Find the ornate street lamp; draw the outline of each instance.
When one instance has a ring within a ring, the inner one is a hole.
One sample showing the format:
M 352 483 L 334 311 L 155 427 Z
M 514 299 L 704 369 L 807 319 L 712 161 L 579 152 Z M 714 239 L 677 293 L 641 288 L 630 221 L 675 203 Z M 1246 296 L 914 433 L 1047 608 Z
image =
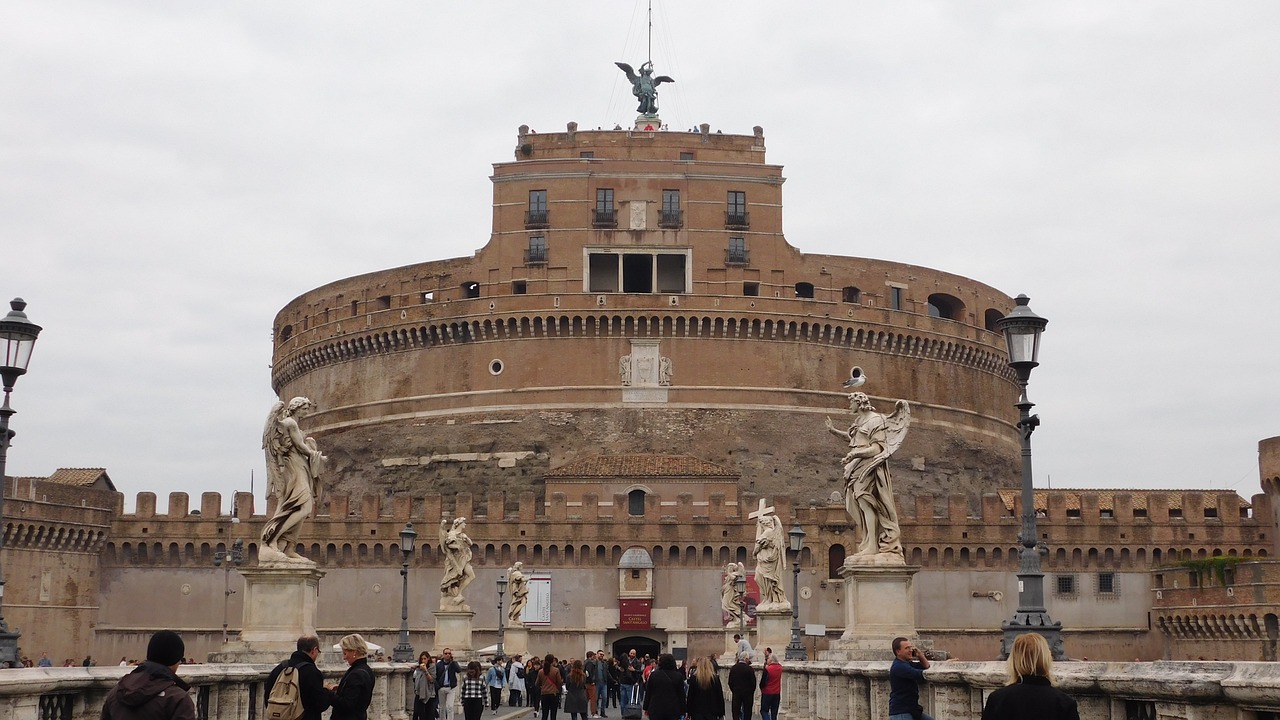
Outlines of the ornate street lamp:
M 416 534 L 410 521 L 400 532 L 402 559 L 402 613 L 399 640 L 393 651 L 392 662 L 413 662 L 413 650 L 409 640 L 407 593 L 407 581 L 410 559 L 414 552 Z
M 11 310 L 0 322 L 0 377 L 3 383 L 3 404 L 0 408 L 0 522 L 3 518 L 3 500 L 7 477 L 5 468 L 9 443 L 14 434 L 9 428 L 9 420 L 15 413 L 9 403 L 11 393 L 18 377 L 27 372 L 34 344 L 42 328 L 29 321 L 24 312 L 26 304 L 20 297 L 10 302 Z M 0 667 L 16 667 L 18 662 L 18 640 L 20 633 L 16 630 L 10 631 L 3 617 L 3 597 L 4 581 L 2 569 L 0 569 Z M 3 528 L 0 526 L 0 550 L 3 542 Z
M 802 661 L 807 660 L 807 655 L 801 639 L 801 634 L 798 613 L 799 598 L 798 585 L 798 579 L 800 571 L 800 562 L 804 539 L 806 534 L 797 523 L 788 533 L 790 549 L 794 555 L 793 572 L 793 595 L 792 599 L 793 621 L 791 639 L 785 650 L 785 659 L 789 661 Z
M 508 578 L 504 575 L 500 575 L 497 579 L 496 583 L 498 596 L 498 628 L 497 657 L 502 658 L 504 655 L 504 632 L 503 597 L 508 585 Z
M 746 637 L 745 626 L 748 605 L 746 594 L 746 587 L 747 583 L 745 574 L 740 574 L 735 578 L 734 583 L 736 593 L 741 606 L 740 623 L 740 629 L 739 636 Z
M 1037 632 L 1046 638 L 1056 661 L 1066 659 L 1061 633 L 1061 623 L 1052 621 L 1046 609 L 1036 522 L 1032 468 L 1031 435 L 1040 423 L 1038 415 L 1030 415 L 1030 409 L 1035 405 L 1028 400 L 1027 389 L 1031 372 L 1037 365 L 1041 337 L 1048 321 L 1032 312 L 1027 295 L 1018 295 L 1014 310 L 996 322 L 997 329 L 1004 334 L 1009 354 L 1009 365 L 1015 372 L 1021 394 L 1015 406 L 1021 411 L 1018 426 L 1021 435 L 1022 483 L 1021 493 L 1022 511 L 1020 565 L 1018 574 L 1019 605 L 1012 620 L 1002 623 L 1003 636 L 1000 659 L 1007 659 L 1016 636 L 1029 632 Z
M 222 627 L 222 642 L 224 646 L 228 641 L 228 611 L 229 597 L 236 592 L 229 587 L 229 576 L 232 566 L 239 568 L 244 560 L 242 539 L 236 539 L 233 543 L 230 551 L 219 551 L 215 553 L 213 558 L 215 566 L 224 568 L 224 608 Z

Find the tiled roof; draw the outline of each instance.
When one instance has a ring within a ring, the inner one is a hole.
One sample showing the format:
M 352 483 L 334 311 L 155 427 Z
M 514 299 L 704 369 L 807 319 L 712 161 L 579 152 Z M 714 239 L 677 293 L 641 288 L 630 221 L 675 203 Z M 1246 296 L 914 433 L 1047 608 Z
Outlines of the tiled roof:
M 1064 498 L 1067 510 L 1079 510 L 1081 506 L 1081 494 L 1095 494 L 1098 498 L 1098 510 L 1114 510 L 1114 499 L 1117 494 L 1128 494 L 1131 498 L 1131 506 L 1138 509 L 1149 508 L 1151 497 L 1164 497 L 1169 509 L 1179 509 L 1183 508 L 1183 497 L 1185 493 L 1198 493 L 1204 495 L 1204 507 L 1217 507 L 1217 496 L 1229 495 L 1237 499 L 1239 507 L 1249 507 L 1249 503 L 1242 499 L 1234 490 L 1177 490 L 1143 489 L 1120 490 L 1110 489 L 1039 489 L 1034 491 L 1035 505 L 1038 510 L 1047 510 L 1049 494 Z M 1021 489 L 1003 489 L 998 492 L 1005 508 L 1013 511 L 1016 502 L 1021 496 Z
M 686 455 L 601 455 L 574 460 L 544 474 L 550 478 L 665 477 L 720 477 L 736 479 L 737 474 L 727 468 Z
M 107 484 L 114 490 L 114 487 L 106 473 L 105 468 L 60 468 L 44 480 L 54 483 L 85 487 L 94 485 L 100 478 L 105 479 Z

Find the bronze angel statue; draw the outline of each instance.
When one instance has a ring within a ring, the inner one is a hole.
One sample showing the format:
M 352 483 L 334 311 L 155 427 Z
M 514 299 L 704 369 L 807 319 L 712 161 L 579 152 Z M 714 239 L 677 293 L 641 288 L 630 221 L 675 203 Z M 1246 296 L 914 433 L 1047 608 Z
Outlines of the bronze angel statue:
M 640 68 L 638 75 L 629 64 L 621 62 L 614 63 L 624 72 L 633 89 L 633 94 L 639 101 L 637 112 L 649 117 L 657 116 L 657 86 L 665 82 L 675 83 L 674 79 L 668 76 L 653 76 L 653 67 L 651 61 L 646 61 Z
M 845 485 L 845 502 L 847 511 L 856 524 L 861 526 L 863 535 L 851 563 L 870 562 L 881 564 L 904 564 L 899 524 L 887 461 L 898 449 L 905 439 L 910 421 L 910 408 L 906 401 L 898 400 L 894 413 L 887 415 L 877 412 L 865 393 L 856 392 L 849 395 L 850 407 L 856 414 L 848 431 L 839 430 L 828 417 L 825 425 L 829 432 L 848 441 L 850 449 L 842 460 Z
M 274 496 L 277 500 L 275 511 L 262 530 L 259 562 L 291 562 L 297 564 L 311 564 L 296 552 L 297 538 L 302 522 L 311 515 L 319 489 L 319 480 L 327 458 L 318 449 L 314 439 L 304 435 L 297 421 L 314 411 L 317 407 L 309 398 L 297 397 L 286 403 L 279 401 L 275 402 L 264 426 L 263 437 L 268 483 L 268 497 Z

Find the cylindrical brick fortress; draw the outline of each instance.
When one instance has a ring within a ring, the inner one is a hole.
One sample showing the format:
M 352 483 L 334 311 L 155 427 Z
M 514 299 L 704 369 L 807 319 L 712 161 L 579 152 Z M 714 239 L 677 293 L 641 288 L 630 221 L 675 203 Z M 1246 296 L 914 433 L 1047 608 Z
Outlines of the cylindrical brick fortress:
M 1014 305 L 1009 296 L 981 283 L 942 271 L 881 260 L 801 253 L 782 237 L 782 166 L 765 164 L 763 131 L 747 136 L 701 132 L 579 131 L 572 124 L 565 134 L 519 134 L 515 161 L 494 165 L 493 231 L 487 245 L 470 257 L 427 262 L 343 279 L 305 293 L 287 305 L 275 318 L 272 384 L 282 398 L 307 395 L 322 409 L 305 424 L 335 462 L 335 484 L 347 492 L 538 490 L 543 471 L 581 456 L 603 453 L 685 453 L 741 472 L 743 490 L 825 501 L 840 485 L 841 440 L 825 432 L 823 417 L 848 425 L 847 390 L 840 385 L 856 365 L 869 377 L 862 388 L 885 413 L 901 398 L 912 403 L 913 425 L 894 461 L 896 492 L 979 492 L 1017 484 L 1016 390 L 994 322 Z

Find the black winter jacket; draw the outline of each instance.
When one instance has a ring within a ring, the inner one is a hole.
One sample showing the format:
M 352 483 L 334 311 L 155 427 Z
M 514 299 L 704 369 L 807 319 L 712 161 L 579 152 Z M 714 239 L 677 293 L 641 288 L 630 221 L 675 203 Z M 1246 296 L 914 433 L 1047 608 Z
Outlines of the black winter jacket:
M 167 667 L 147 660 L 129 674 L 123 677 L 107 695 L 101 714 L 102 720 L 195 720 L 195 706 L 188 692 L 190 686 L 178 677 Z
M 330 707 L 331 695 L 324 687 L 322 674 L 308 654 L 296 650 L 290 658 L 277 665 L 271 672 L 266 681 L 263 701 L 265 706 L 278 677 L 285 667 L 293 667 L 297 669 L 298 684 L 304 710 L 303 720 L 320 720 L 322 713 Z
M 1025 676 L 1020 683 L 1000 688 L 990 694 L 982 713 L 982 720 L 1020 720 L 1033 717 L 1037 720 L 1079 720 L 1077 702 L 1065 693 L 1053 687 L 1046 678 L 1037 676 Z

